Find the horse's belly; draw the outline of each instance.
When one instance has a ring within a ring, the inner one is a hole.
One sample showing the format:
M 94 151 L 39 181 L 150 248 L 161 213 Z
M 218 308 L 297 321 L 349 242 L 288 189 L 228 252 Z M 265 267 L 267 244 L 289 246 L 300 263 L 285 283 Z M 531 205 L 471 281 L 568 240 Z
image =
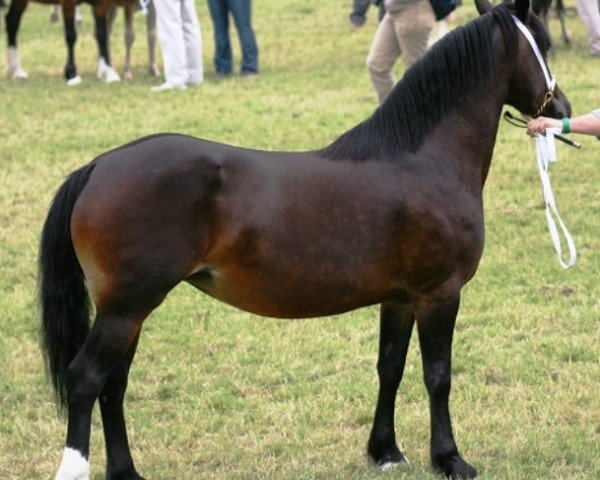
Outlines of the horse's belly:
M 264 271 L 256 272 L 230 271 L 221 271 L 215 268 L 204 268 L 185 280 L 209 295 L 228 304 L 249 312 L 265 316 L 283 318 L 308 318 L 342 313 L 386 300 L 392 293 L 388 287 L 379 286 L 377 282 L 373 282 L 368 286 L 358 279 L 353 282 L 345 281 L 336 276 L 326 279 L 311 275 L 310 271 L 291 273 L 284 275 Z

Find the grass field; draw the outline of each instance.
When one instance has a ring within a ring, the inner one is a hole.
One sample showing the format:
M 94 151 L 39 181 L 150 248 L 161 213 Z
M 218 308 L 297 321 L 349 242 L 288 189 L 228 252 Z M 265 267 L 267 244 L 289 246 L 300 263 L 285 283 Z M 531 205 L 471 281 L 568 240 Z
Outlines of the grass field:
M 83 85 L 67 89 L 62 78 L 65 52 L 61 26 L 48 23 L 49 8 L 32 3 L 24 16 L 20 40 L 22 62 L 31 77 L 23 83 L 0 78 L 0 434 L 0 480 L 53 478 L 62 452 L 66 426 L 56 417 L 38 346 L 35 294 L 38 237 L 50 198 L 66 174 L 110 148 L 153 132 L 173 131 L 238 145 L 267 149 L 298 150 L 321 147 L 370 114 L 377 104 L 363 64 L 375 29 L 375 10 L 363 30 L 352 30 L 347 22 L 350 0 L 256 0 L 254 20 L 261 52 L 261 74 L 255 78 L 218 80 L 212 73 L 212 30 L 205 2 L 197 1 L 203 33 L 206 81 L 200 88 L 152 95 L 148 88 L 159 81 L 147 77 L 143 18 L 137 17 L 138 40 L 134 50 L 134 81 L 104 86 L 94 78 L 95 51 L 90 10 L 87 6 L 76 52 Z M 378 307 L 367 308 L 336 317 L 291 322 L 257 317 L 219 303 L 182 284 L 146 322 L 132 374 L 126 402 L 132 451 L 140 472 L 149 479 L 436 479 L 429 467 L 429 416 L 417 342 L 413 340 L 397 404 L 397 434 L 411 466 L 379 475 L 363 456 L 375 405 Z M 600 142 L 581 136 L 582 151 L 559 146 L 559 161 L 551 174 L 559 207 L 579 249 L 578 266 L 566 272 L 558 265 L 546 227 L 532 141 L 520 130 L 502 123 L 485 193 L 487 245 L 478 273 L 464 290 L 455 339 L 452 408 L 458 447 L 485 479 L 600 479 L 599 269 L 600 265 Z M 573 47 L 558 45 L 550 67 L 579 114 L 599 106 L 598 81 L 600 61 L 588 59 L 585 30 L 577 18 L 569 16 Z M 98 412 L 94 416 L 91 455 L 93 480 L 104 476 L 104 449 Z M 118 24 L 113 43 L 114 65 L 122 65 L 122 26 Z M 470 2 L 458 11 L 458 23 L 476 15 Z

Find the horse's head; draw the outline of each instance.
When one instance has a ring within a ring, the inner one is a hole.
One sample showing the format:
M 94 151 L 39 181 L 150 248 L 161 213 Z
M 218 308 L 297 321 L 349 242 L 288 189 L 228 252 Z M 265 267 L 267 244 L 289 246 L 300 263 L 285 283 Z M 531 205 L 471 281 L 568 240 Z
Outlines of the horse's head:
M 546 57 L 551 46 L 550 38 L 544 26 L 537 16 L 529 11 L 529 0 L 516 0 L 514 5 L 509 4 L 504 7 L 511 9 L 513 19 L 518 29 L 518 56 L 513 63 L 515 67 L 509 81 L 506 103 L 515 107 L 523 114 L 535 117 L 542 115 L 557 118 L 571 115 L 571 104 L 558 86 L 547 65 Z M 476 8 L 482 16 L 493 8 L 489 0 L 475 0 Z

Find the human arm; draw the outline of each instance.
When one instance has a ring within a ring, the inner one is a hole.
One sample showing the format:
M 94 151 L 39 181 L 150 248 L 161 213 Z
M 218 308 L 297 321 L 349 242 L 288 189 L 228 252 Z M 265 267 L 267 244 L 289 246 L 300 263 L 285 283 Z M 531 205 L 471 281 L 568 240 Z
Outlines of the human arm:
M 583 115 L 569 119 L 570 129 L 570 133 L 576 133 L 600 136 L 600 109 Z M 545 117 L 539 117 L 528 122 L 527 131 L 529 135 L 534 136 L 539 133 L 544 134 L 547 128 L 557 127 L 563 130 L 563 124 L 562 120 Z

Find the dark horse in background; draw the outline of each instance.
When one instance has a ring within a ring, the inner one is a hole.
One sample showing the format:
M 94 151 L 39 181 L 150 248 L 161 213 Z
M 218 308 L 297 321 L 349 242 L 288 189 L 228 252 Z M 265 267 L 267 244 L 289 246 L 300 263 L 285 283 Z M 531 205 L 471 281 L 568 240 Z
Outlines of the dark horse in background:
M 111 65 L 109 47 L 109 41 L 107 19 L 112 0 L 85 0 L 91 5 L 95 24 L 95 32 L 99 55 L 97 76 L 104 81 L 109 82 L 119 81 L 120 77 L 116 71 Z M 65 31 L 65 36 L 68 52 L 64 75 L 69 85 L 78 85 L 81 81 L 76 69 L 74 49 L 77 38 L 77 34 L 75 18 L 75 11 L 77 4 L 82 3 L 81 0 L 34 0 L 40 3 L 47 4 L 61 4 Z M 9 78 L 26 78 L 27 74 L 20 64 L 17 46 L 17 35 L 22 15 L 30 0 L 12 0 L 6 16 L 6 25 L 8 41 L 8 52 L 7 71 Z
M 381 384 L 367 453 L 382 468 L 407 461 L 396 442 L 394 427 L 395 402 L 413 326 L 417 325 L 431 416 L 431 461 L 435 471 L 452 478 L 474 478 L 478 473 L 461 457 L 454 439 L 449 410 L 452 341 L 461 289 L 474 276 L 484 247 L 483 188 L 488 174 L 503 104 L 510 104 L 528 116 L 539 112 L 556 118 L 570 115 L 570 104 L 557 86 L 549 92 L 540 63 L 532 51 L 536 44 L 545 57 L 551 44 L 540 20 L 529 12 L 529 0 L 494 7 L 486 0 L 477 0 L 481 16 L 448 34 L 407 71 L 387 100 L 370 117 L 321 150 L 301 152 L 271 152 L 247 149 L 176 134 L 161 134 L 143 138 L 108 152 L 71 174 L 56 194 L 43 229 L 40 256 L 40 292 L 44 354 L 59 401 L 69 414 L 66 444 L 57 480 L 89 479 L 89 449 L 92 407 L 98 399 L 107 443 L 107 479 L 142 479 L 133 465 L 122 408 L 129 370 L 145 319 L 177 284 L 184 281 L 215 298 L 252 313 L 283 318 L 313 317 L 336 314 L 369 305 L 381 304 L 378 374 Z M 531 45 L 517 26 L 517 17 L 533 36 Z M 89 297 L 95 305 L 96 319 L 89 327 Z
M 548 31 L 550 33 L 548 15 L 549 15 L 553 0 L 532 0 L 532 4 L 531 7 L 533 12 L 541 18 Z M 556 16 L 560 22 L 562 38 L 565 44 L 570 44 L 571 40 L 566 27 L 565 16 L 565 9 L 563 0 L 556 0 L 554 9 Z

